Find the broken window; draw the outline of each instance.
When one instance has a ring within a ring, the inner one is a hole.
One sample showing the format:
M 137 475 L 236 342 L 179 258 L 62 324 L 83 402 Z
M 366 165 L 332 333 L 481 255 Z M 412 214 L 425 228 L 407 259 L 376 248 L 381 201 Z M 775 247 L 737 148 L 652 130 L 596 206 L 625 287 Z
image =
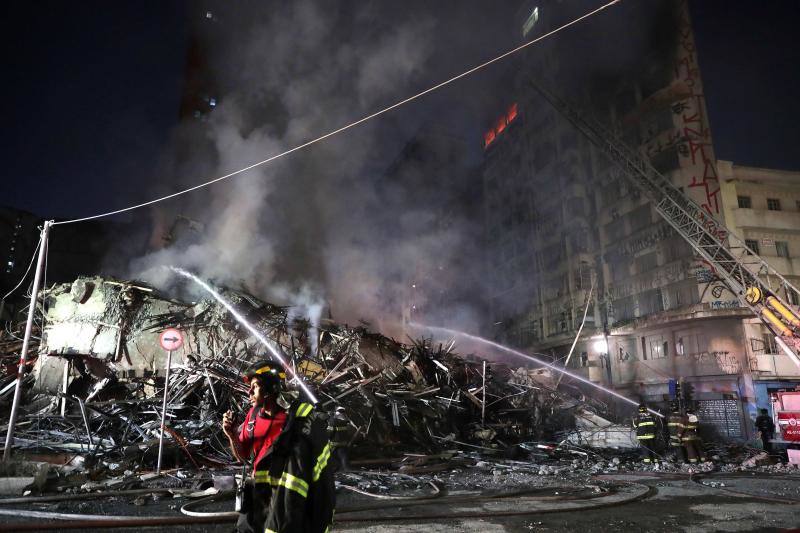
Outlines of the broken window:
M 695 331 L 687 330 L 676 332 L 675 349 L 675 354 L 678 356 L 691 355 L 704 352 L 707 348 L 706 340 L 703 334 Z
M 651 359 L 658 359 L 667 357 L 668 353 L 668 342 L 660 335 L 648 337 L 649 351 L 649 355 Z
M 778 354 L 779 352 L 777 348 L 777 344 L 776 344 L 774 336 L 770 334 L 763 334 L 762 336 L 764 349 L 766 354 Z
M 746 208 L 748 209 L 752 207 L 751 198 L 750 196 L 737 196 L 738 206 L 740 208 Z

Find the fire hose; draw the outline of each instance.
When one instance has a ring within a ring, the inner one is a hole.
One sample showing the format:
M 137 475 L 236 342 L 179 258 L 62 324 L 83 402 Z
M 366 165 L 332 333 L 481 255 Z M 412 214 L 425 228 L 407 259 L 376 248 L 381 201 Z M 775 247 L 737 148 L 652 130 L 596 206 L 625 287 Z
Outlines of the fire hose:
M 69 529 L 139 527 L 174 525 L 190 525 L 233 522 L 239 514 L 233 512 L 207 513 L 203 515 L 150 517 L 130 516 L 89 515 L 35 511 L 16 509 L 0 509 L 0 515 L 8 515 L 26 518 L 38 518 L 59 521 L 51 523 L 17 523 L 0 526 L 0 531 L 64 530 Z M 554 513 L 575 510 L 558 508 L 532 509 L 508 511 L 485 511 L 404 515 L 350 517 L 341 515 L 369 511 L 381 508 L 396 508 L 396 504 L 387 503 L 380 506 L 364 506 L 341 509 L 337 513 L 337 522 L 387 522 L 413 520 L 425 520 L 522 516 Z M 635 490 L 633 494 L 620 500 L 609 502 L 600 502 L 580 507 L 581 510 L 586 510 L 621 505 L 644 499 L 652 494 L 652 488 L 637 483 L 621 482 L 626 486 Z M 516 491 L 512 493 L 500 493 L 487 496 L 484 494 L 446 499 L 448 503 L 468 501 L 475 502 L 513 497 L 532 491 Z M 432 504 L 429 500 L 437 499 L 442 491 L 437 487 L 438 491 L 429 496 L 406 501 L 403 506 Z M 537 498 L 544 500 L 575 500 L 573 495 L 548 496 Z M 193 506 L 209 502 L 212 498 L 204 498 L 195 502 L 191 502 Z M 229 491 L 212 496 L 216 498 L 231 495 Z M 193 513 L 200 513 L 189 509 Z

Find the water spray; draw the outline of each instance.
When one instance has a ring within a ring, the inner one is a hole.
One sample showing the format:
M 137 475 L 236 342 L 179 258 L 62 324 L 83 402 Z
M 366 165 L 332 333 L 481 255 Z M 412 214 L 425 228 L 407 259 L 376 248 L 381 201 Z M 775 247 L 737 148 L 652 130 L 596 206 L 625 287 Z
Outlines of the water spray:
M 318 400 L 303 380 L 288 363 L 281 353 L 271 341 L 270 341 L 241 315 L 233 306 L 218 293 L 215 289 L 192 273 L 178 267 L 169 266 L 172 271 L 197 283 L 228 311 L 238 323 L 242 325 L 268 349 L 274 358 L 278 361 L 297 383 L 312 403 L 317 404 Z
M 524 358 L 553 370 L 607 393 L 632 405 L 639 406 L 638 402 L 622 395 L 612 390 L 597 384 L 583 377 L 568 371 L 545 361 L 521 352 L 484 338 L 460 331 L 442 327 L 431 326 L 410 322 L 411 327 L 443 332 L 449 335 L 453 335 L 462 337 L 488 345 L 516 356 Z M 648 408 L 649 412 L 662 418 L 666 418 L 662 414 L 652 409 Z

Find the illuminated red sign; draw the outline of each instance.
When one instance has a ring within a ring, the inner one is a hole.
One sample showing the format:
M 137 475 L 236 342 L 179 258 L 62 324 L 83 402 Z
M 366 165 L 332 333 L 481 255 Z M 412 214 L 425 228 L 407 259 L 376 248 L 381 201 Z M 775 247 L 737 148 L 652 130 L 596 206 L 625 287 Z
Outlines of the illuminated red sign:
M 505 130 L 507 126 L 517 118 L 518 114 L 518 104 L 514 103 L 509 108 L 505 114 L 498 119 L 494 127 L 487 131 L 484 135 L 484 148 L 486 148 L 494 142 L 501 133 Z

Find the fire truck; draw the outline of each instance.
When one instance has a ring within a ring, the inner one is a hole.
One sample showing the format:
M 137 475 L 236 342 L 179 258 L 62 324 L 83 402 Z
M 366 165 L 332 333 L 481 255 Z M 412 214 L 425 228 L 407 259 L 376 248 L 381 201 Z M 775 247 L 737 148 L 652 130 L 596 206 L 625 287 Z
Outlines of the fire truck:
M 800 390 L 793 391 L 780 391 L 776 393 L 771 397 L 772 409 L 776 428 L 780 435 L 780 440 L 788 444 L 800 444 Z

